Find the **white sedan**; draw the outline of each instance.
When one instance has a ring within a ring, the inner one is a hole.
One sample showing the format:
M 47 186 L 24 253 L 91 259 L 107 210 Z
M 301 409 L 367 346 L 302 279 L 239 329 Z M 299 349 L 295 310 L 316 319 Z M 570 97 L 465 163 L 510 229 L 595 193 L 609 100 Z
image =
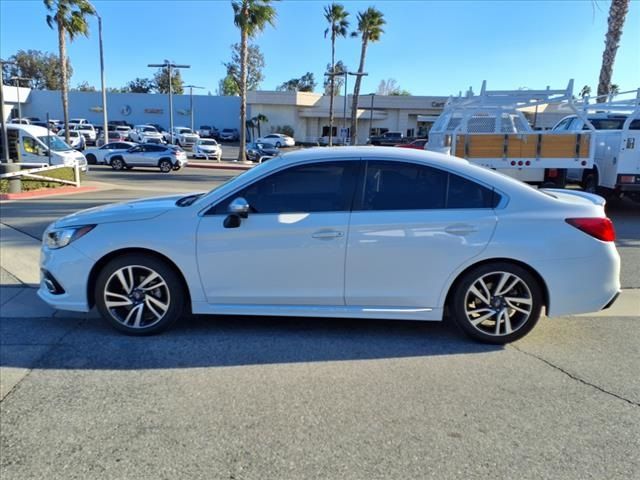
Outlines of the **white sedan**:
M 84 150 L 86 146 L 86 141 L 84 136 L 79 131 L 70 129 L 69 132 L 69 141 L 70 139 L 69 145 L 73 148 L 80 151 Z M 64 128 L 57 133 L 58 137 L 65 139 L 66 137 Z
M 570 190 L 538 190 L 496 172 L 432 152 L 382 147 L 348 147 L 337 149 L 317 148 L 285 154 L 257 166 L 209 192 L 141 200 L 82 211 L 60 219 L 46 229 L 42 245 L 40 297 L 56 309 L 87 312 L 94 307 L 117 329 L 128 334 L 140 335 L 158 333 L 180 319 L 186 308 L 196 314 L 304 316 L 439 321 L 448 313 L 462 331 L 477 341 L 500 344 L 516 340 L 527 334 L 539 320 L 543 307 L 548 317 L 582 313 L 606 309 L 619 293 L 620 258 L 614 244 L 615 232 L 604 211 L 604 200 L 596 195 Z
M 276 148 L 285 147 L 291 147 L 295 146 L 295 141 L 292 137 L 282 134 L 270 134 L 256 139 L 256 143 L 269 144 L 267 145 L 278 147 Z
M 112 153 L 119 152 L 123 152 L 135 146 L 136 144 L 132 142 L 127 142 L 121 141 L 119 142 L 112 142 L 99 147 L 87 149 L 84 153 L 88 163 L 91 164 L 101 164 L 106 163 L 106 156 Z
M 220 145 L 215 140 L 211 139 L 198 139 L 192 148 L 193 157 L 197 158 L 216 159 L 218 162 L 221 161 L 221 157 L 222 151 Z

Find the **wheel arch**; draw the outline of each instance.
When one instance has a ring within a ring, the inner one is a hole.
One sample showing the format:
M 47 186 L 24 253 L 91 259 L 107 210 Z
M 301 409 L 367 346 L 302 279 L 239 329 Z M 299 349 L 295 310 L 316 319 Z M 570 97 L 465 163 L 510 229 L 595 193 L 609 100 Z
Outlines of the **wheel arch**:
M 525 269 L 537 280 L 541 288 L 543 295 L 543 304 L 547 313 L 549 309 L 549 301 L 550 297 L 547 284 L 541 274 L 535 269 L 529 265 L 521 261 L 512 258 L 496 257 L 481 260 L 468 266 L 458 273 L 453 281 L 449 284 L 445 298 L 444 306 L 446 310 L 450 304 L 453 295 L 458 284 L 469 271 L 480 266 L 493 263 L 509 263 Z
M 120 249 L 107 253 L 94 264 L 89 274 L 87 285 L 87 300 L 90 308 L 95 307 L 95 285 L 100 272 L 108 262 L 120 256 L 130 254 L 141 254 L 154 257 L 166 263 L 178 275 L 185 293 L 186 303 L 186 308 L 191 312 L 191 293 L 184 274 L 178 266 L 169 258 L 165 255 L 154 250 L 145 248 L 133 247 Z
M 169 161 L 173 166 L 173 163 L 170 157 L 162 157 L 158 160 L 157 164 L 159 168 L 161 162 L 165 160 Z

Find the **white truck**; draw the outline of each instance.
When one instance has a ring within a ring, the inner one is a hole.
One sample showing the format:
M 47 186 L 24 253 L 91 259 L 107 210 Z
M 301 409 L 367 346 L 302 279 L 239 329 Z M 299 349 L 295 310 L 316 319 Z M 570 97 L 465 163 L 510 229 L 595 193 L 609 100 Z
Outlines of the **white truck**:
M 198 134 L 193 132 L 190 128 L 186 127 L 174 127 L 171 132 L 166 132 L 164 135 L 165 140 L 169 143 L 175 144 L 181 147 L 192 147 L 200 138 Z
M 429 133 L 429 139 L 425 149 L 464 158 L 475 164 L 500 171 L 519 180 L 539 185 L 547 184 L 563 188 L 567 169 L 593 169 L 595 145 L 594 127 L 576 132 L 542 131 L 533 130 L 522 110 L 564 101 L 575 115 L 586 120 L 584 113 L 575 108 L 571 100 L 573 96 L 573 80 L 570 80 L 566 89 L 558 90 L 504 90 L 488 91 L 484 81 L 480 94 L 476 96 L 470 91 L 466 96 L 452 97 L 446 102 L 443 112 L 434 124 Z
M 17 159 L 19 163 L 26 163 L 73 166 L 77 165 L 81 171 L 87 171 L 87 161 L 83 154 L 70 147 L 64 140 L 43 127 L 31 125 L 13 124 L 7 124 L 7 131 L 9 146 L 9 154 L 12 159 Z M 0 145 L 2 144 L 2 135 L 0 135 Z M 0 151 L 4 148 L 0 146 Z
M 571 114 L 559 121 L 553 128 L 553 132 L 565 132 L 578 133 L 593 128 L 596 141 L 594 156 L 594 164 L 591 168 L 579 169 L 570 169 L 567 174 L 567 180 L 581 185 L 584 190 L 606 196 L 626 196 L 640 202 L 640 89 L 593 99 L 587 98 L 582 100 L 582 116 Z
M 132 141 L 140 143 L 163 143 L 164 139 L 163 135 L 153 126 L 149 125 L 136 125 L 129 133 L 129 137 Z

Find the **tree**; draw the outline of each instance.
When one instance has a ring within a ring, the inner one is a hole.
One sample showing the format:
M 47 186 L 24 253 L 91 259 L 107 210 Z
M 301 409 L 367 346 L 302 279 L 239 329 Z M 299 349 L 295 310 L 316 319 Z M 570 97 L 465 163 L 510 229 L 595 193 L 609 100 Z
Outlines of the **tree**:
M 609 87 L 608 93 L 611 95 L 613 95 L 618 94 L 620 90 L 618 85 L 616 84 L 611 84 Z
M 363 74 L 367 49 L 369 42 L 375 42 L 379 41 L 381 36 L 384 32 L 382 26 L 386 24 L 383 13 L 373 7 L 370 7 L 363 12 L 359 12 L 357 16 L 358 22 L 357 31 L 352 33 L 352 36 L 361 38 L 361 52 L 358 73 Z M 351 118 L 351 137 L 354 142 L 357 142 L 357 116 L 358 102 L 362 78 L 362 75 L 357 75 L 356 77 L 352 99 Z
M 258 137 L 261 137 L 261 124 L 263 123 L 267 123 L 268 119 L 265 115 L 260 113 L 255 116 L 251 119 L 253 123 L 257 128 L 258 132 Z
M 234 23 L 240 30 L 241 37 L 240 46 L 240 74 L 239 83 L 241 100 L 240 109 L 240 125 L 241 125 L 238 161 L 245 161 L 246 157 L 246 130 L 245 126 L 246 118 L 246 100 L 248 69 L 249 39 L 254 37 L 263 30 L 268 24 L 275 25 L 276 11 L 270 4 L 270 0 L 233 0 L 232 5 L 234 16 Z
M 5 84 L 11 83 L 10 78 L 13 76 L 17 76 L 30 79 L 30 85 L 32 89 L 61 90 L 61 80 L 60 61 L 58 56 L 48 52 L 42 52 L 38 50 L 19 50 L 14 54 L 8 60 L 16 65 L 3 64 L 2 78 Z M 72 75 L 73 71 L 67 57 L 67 68 L 68 76 Z
M 218 95 L 231 96 L 238 96 L 240 93 L 238 85 L 233 77 L 229 72 L 225 77 L 219 81 L 217 93 Z
M 579 94 L 580 97 L 583 98 L 590 95 L 591 93 L 591 87 L 587 85 L 586 85 L 584 86 L 583 86 Z
M 333 3 L 324 7 L 324 17 L 330 26 L 324 31 L 325 39 L 329 34 L 331 41 L 331 68 L 328 73 L 335 74 L 335 42 L 337 37 L 346 37 L 349 25 L 347 18 L 349 14 L 341 4 Z M 330 88 L 329 123 L 329 132 L 328 145 L 332 146 L 334 112 L 335 80 L 335 75 L 329 76 Z
M 169 67 L 162 67 L 154 74 L 153 89 L 157 92 L 167 94 L 169 93 Z M 184 94 L 183 82 L 179 69 L 171 69 L 171 81 L 172 89 L 174 94 Z
M 58 37 L 59 56 L 61 77 L 61 90 L 65 136 L 67 143 L 70 143 L 68 122 L 69 118 L 68 107 L 68 81 L 69 75 L 66 67 L 68 60 L 66 52 L 66 37 L 68 36 L 71 42 L 79 35 L 89 36 L 88 16 L 95 15 L 95 11 L 89 0 L 43 0 L 45 6 L 50 13 L 46 17 L 47 24 L 53 29 L 54 25 L 57 27 Z
M 599 102 L 606 102 L 606 96 L 610 91 L 610 87 L 612 83 L 613 67 L 627 13 L 628 13 L 630 0 L 612 0 L 609 12 L 608 23 L 608 28 L 605 39 L 605 47 L 603 53 L 597 93 Z
M 391 96 L 409 96 L 412 94 L 410 92 L 404 89 L 401 89 L 396 80 L 392 78 L 385 80 L 381 80 L 376 91 L 376 95 L 380 95 L 382 96 L 386 95 Z
M 316 83 L 314 76 L 312 72 L 308 72 L 300 78 L 294 78 L 281 84 L 280 86 L 276 87 L 276 91 L 283 91 L 306 92 L 313 92 L 317 84 Z
M 84 82 L 79 83 L 75 88 L 71 89 L 72 91 L 89 92 L 95 92 L 97 91 L 95 87 L 91 85 L 86 81 L 82 81 Z
M 227 69 L 227 76 L 219 83 L 219 88 L 223 87 L 226 91 L 225 95 L 240 95 L 241 71 L 241 45 L 236 43 L 231 46 L 232 56 L 231 61 L 223 64 Z M 247 87 L 247 91 L 252 91 L 257 90 L 264 77 L 262 72 L 265 66 L 264 57 L 257 45 L 249 44 L 247 48 L 247 78 L 246 83 Z
M 135 93 L 148 93 L 154 91 L 156 87 L 155 83 L 151 80 L 147 78 L 140 78 L 138 77 L 127 83 L 125 88 L 128 92 Z
M 338 96 L 340 93 L 344 84 L 344 75 L 336 76 L 335 77 L 325 76 L 323 84 L 324 91 L 324 95 L 331 95 L 331 78 L 335 79 L 334 80 L 334 96 Z M 340 60 L 335 63 L 334 69 L 331 68 L 331 64 L 327 64 L 327 73 L 342 73 L 348 71 L 348 67 Z

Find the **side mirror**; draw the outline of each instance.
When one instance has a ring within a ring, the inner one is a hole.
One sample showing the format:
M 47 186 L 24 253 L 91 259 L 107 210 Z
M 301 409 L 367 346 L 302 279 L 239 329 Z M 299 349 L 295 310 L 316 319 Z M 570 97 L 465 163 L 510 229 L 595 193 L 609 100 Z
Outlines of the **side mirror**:
M 228 212 L 232 215 L 236 215 L 241 218 L 247 218 L 250 210 L 250 206 L 245 198 L 241 197 L 237 197 L 229 204 L 228 208 Z

